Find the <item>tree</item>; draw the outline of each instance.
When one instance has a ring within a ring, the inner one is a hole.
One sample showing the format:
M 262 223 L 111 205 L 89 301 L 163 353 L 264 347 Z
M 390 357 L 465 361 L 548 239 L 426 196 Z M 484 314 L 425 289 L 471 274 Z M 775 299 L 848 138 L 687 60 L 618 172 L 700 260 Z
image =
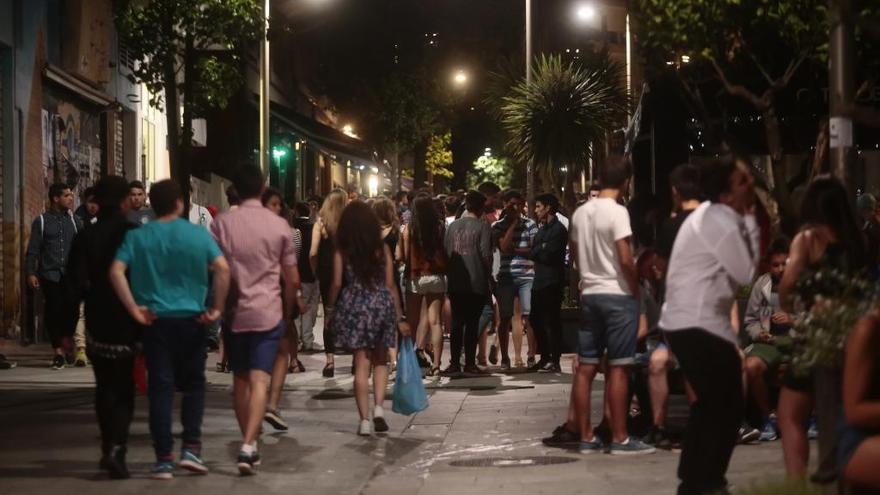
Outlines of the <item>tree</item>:
M 627 106 L 627 98 L 621 84 L 621 67 L 604 55 L 587 64 L 564 63 L 559 56 L 542 56 L 537 59 L 531 83 L 523 81 L 513 87 L 510 94 L 502 99 L 502 124 L 508 135 L 507 146 L 519 163 L 533 162 L 545 188 L 558 191 L 561 178 L 564 184 L 570 184 L 592 155 L 590 143 L 602 139 L 606 132 L 622 122 Z M 567 204 L 573 204 L 573 190 L 570 186 L 563 191 Z
M 452 136 L 450 131 L 446 131 L 445 133 L 432 135 L 429 140 L 425 160 L 426 170 L 430 177 L 441 177 L 445 179 L 450 179 L 455 175 L 450 168 L 453 162 L 453 156 L 451 148 L 451 140 Z
M 386 77 L 378 89 L 378 102 L 371 110 L 371 120 L 379 124 L 369 128 L 371 140 L 380 146 L 384 154 L 391 155 L 393 171 L 392 184 L 395 191 L 400 190 L 400 155 L 412 151 L 421 143 L 427 143 L 437 126 L 437 111 L 426 87 L 425 79 L 416 74 L 407 74 L 397 71 Z M 420 156 L 416 161 L 424 162 Z
M 210 108 L 224 107 L 244 82 L 244 68 L 240 53 L 262 35 L 263 19 L 258 0 L 153 0 L 145 1 L 117 0 L 115 7 L 116 24 L 120 40 L 129 50 L 137 62 L 130 77 L 133 83 L 143 83 L 151 93 L 150 104 L 157 108 L 165 107 L 167 120 L 169 161 L 171 176 L 181 185 L 188 203 L 190 169 L 189 154 L 192 138 L 192 120 Z
M 807 145 L 815 143 L 814 175 L 825 160 L 827 145 L 827 108 L 814 104 L 807 113 L 801 111 L 802 104 L 793 97 L 792 83 L 798 78 L 806 85 L 825 87 L 827 78 L 828 17 L 827 0 L 636 0 L 633 11 L 643 52 L 651 63 L 674 66 L 684 94 L 694 116 L 701 121 L 709 140 L 717 145 L 716 152 L 726 152 L 738 141 L 729 131 L 724 116 L 729 108 L 740 105 L 757 114 L 763 128 L 763 142 L 772 163 L 772 176 L 762 178 L 778 205 L 785 229 L 790 231 L 794 226 L 795 206 L 782 164 L 784 154 L 798 139 L 785 135 L 788 129 L 793 134 L 803 133 L 805 128 L 818 128 L 818 137 Z M 719 89 L 728 99 L 720 102 L 721 109 L 712 109 L 713 91 Z M 864 2 L 859 18 L 877 10 L 876 2 Z M 862 80 L 876 79 L 876 64 L 862 74 Z M 782 111 L 787 105 L 790 115 L 789 124 L 783 124 Z M 860 60 L 878 56 L 864 49 L 859 55 Z
M 513 169 L 509 166 L 507 158 L 482 155 L 474 161 L 472 170 L 467 177 L 467 185 L 468 189 L 476 189 L 482 182 L 493 182 L 503 189 L 511 187 Z

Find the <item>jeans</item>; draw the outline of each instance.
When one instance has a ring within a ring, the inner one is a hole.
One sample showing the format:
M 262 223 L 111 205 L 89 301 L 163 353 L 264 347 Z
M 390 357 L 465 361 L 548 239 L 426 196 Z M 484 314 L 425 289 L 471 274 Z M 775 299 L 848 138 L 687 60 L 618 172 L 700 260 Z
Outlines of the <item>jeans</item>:
M 598 364 L 606 351 L 609 366 L 627 366 L 635 363 L 639 316 L 639 303 L 632 296 L 613 294 L 590 294 L 581 296 L 581 327 L 578 333 L 578 351 L 580 364 Z
M 316 282 L 302 284 L 302 294 L 307 308 L 305 312 L 298 317 L 297 326 L 300 332 L 300 341 L 304 349 L 311 347 L 314 342 L 314 335 L 313 331 L 316 320 L 320 293 Z
M 678 489 L 678 495 L 704 494 L 716 492 L 727 486 L 725 475 L 738 435 L 738 430 L 745 413 L 745 402 L 742 389 L 741 360 L 734 345 L 702 329 L 695 328 L 665 333 L 669 345 L 680 365 L 684 375 L 695 391 L 698 399 L 691 406 L 678 472 L 681 483 Z
M 126 445 L 134 409 L 134 383 L 133 376 L 134 356 L 129 356 L 112 359 L 99 356 L 91 356 L 91 360 L 95 377 L 95 410 L 101 434 L 103 454 L 108 455 L 112 447 Z
M 521 311 L 523 316 L 528 316 L 531 311 L 531 298 L 533 278 L 514 278 L 509 275 L 499 275 L 497 284 L 495 290 L 495 295 L 498 302 L 501 320 L 508 320 L 512 318 L 514 314 L 515 299 L 519 297 Z
M 157 460 L 171 459 L 173 446 L 172 427 L 172 410 L 175 389 L 182 392 L 181 414 L 183 447 L 199 451 L 201 443 L 201 427 L 205 401 L 206 328 L 193 318 L 175 319 L 157 319 L 153 325 L 144 329 L 143 344 L 148 376 L 149 420 Z
M 78 307 L 72 302 L 73 298 L 63 277 L 59 283 L 45 279 L 40 279 L 40 286 L 44 299 L 44 315 L 45 327 L 50 338 L 52 347 L 56 349 L 63 347 L 74 334 L 79 314 Z
M 560 360 L 562 335 L 561 311 L 562 297 L 562 287 L 556 285 L 532 290 L 532 301 L 533 309 L 530 315 L 530 320 L 541 357 L 543 361 L 559 364 Z
M 480 317 L 487 298 L 486 294 L 464 293 L 449 293 L 452 310 L 451 359 L 451 365 L 459 365 L 463 344 L 465 356 L 465 367 L 476 366 L 476 353 L 480 330 Z

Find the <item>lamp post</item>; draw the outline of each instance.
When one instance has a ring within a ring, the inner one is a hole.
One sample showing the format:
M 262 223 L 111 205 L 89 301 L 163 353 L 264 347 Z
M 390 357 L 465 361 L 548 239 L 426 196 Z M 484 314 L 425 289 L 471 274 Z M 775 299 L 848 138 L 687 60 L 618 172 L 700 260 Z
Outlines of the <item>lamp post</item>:
M 260 44 L 260 83 L 259 102 L 260 108 L 259 115 L 260 121 L 259 130 L 260 134 L 259 143 L 259 162 L 260 168 L 264 175 L 268 178 L 268 159 L 270 139 L 269 133 L 270 119 L 270 53 L 269 30 L 270 0 L 264 0 L 263 11 L 263 38 Z

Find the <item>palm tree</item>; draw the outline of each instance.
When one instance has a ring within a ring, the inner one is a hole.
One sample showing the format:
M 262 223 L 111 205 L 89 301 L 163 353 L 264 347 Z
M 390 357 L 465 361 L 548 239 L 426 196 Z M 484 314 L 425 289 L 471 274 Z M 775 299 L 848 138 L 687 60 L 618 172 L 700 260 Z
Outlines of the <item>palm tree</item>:
M 522 81 L 513 86 L 509 94 L 503 98 L 501 106 L 501 122 L 508 135 L 507 147 L 519 163 L 534 163 L 536 172 L 545 189 L 558 191 L 561 178 L 563 184 L 570 184 L 591 157 L 591 143 L 604 139 L 605 132 L 622 123 L 627 107 L 627 98 L 622 83 L 622 67 L 610 60 L 606 53 L 601 53 L 581 64 L 573 62 L 564 63 L 559 55 L 539 56 L 535 63 L 531 83 Z M 570 186 L 564 189 L 566 204 L 572 204 L 573 193 Z

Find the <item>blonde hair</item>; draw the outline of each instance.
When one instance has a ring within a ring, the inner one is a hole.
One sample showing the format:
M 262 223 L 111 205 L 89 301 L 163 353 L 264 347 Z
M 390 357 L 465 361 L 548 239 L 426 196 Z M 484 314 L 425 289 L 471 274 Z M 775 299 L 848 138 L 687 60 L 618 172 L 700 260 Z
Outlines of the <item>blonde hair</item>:
M 333 189 L 326 197 L 319 212 L 319 218 L 323 226 L 329 237 L 334 238 L 335 236 L 337 227 L 343 211 L 348 201 L 348 195 L 343 189 Z
M 379 221 L 381 227 L 386 227 L 390 226 L 393 230 L 397 230 L 400 224 L 399 218 L 397 214 L 396 207 L 393 201 L 386 197 L 382 196 L 375 199 L 371 206 Z

